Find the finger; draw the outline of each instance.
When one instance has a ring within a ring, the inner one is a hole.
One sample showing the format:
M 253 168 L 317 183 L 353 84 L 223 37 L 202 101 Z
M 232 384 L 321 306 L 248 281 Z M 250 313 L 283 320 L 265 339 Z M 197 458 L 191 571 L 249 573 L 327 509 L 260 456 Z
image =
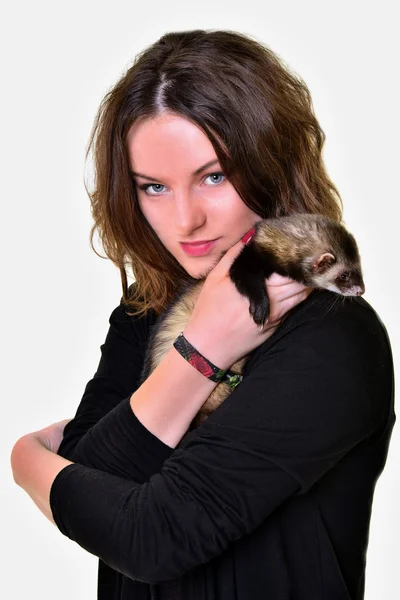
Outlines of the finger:
M 303 285 L 303 289 L 305 285 L 299 283 L 287 276 L 283 276 L 275 272 L 274 272 L 267 278 L 266 279 L 267 284 L 272 287 L 281 286 L 287 286 L 293 284 L 299 285 Z
M 239 241 L 228 249 L 220 258 L 216 266 L 218 265 L 218 271 L 215 266 L 212 271 L 217 274 L 219 273 L 219 269 L 224 272 L 228 271 L 232 265 L 234 261 L 243 249 L 244 246 L 249 244 L 252 239 L 256 233 L 256 227 L 254 226 L 246 232 Z
M 298 293 L 298 294 L 288 297 L 285 301 L 285 305 L 287 305 L 287 309 L 284 311 L 287 312 L 302 302 L 307 298 L 309 294 L 309 290 L 303 290 L 303 291 Z
M 308 289 L 305 285 L 290 279 L 285 278 L 280 277 L 279 282 L 276 278 L 272 283 L 268 280 L 266 282 L 266 288 L 268 294 L 268 289 L 275 290 L 274 294 L 279 293 L 283 298 L 292 296 L 302 292 L 307 289 Z
M 303 294 L 306 290 L 310 290 L 310 292 L 312 288 L 309 288 L 300 283 L 296 282 L 292 282 L 289 286 L 283 285 L 282 288 L 285 291 L 286 297 L 290 297 L 299 295 Z
M 212 270 L 213 275 L 217 276 L 221 274 L 226 274 L 229 270 L 233 263 L 244 247 L 243 241 L 239 241 L 228 249 L 229 250 L 225 251 Z

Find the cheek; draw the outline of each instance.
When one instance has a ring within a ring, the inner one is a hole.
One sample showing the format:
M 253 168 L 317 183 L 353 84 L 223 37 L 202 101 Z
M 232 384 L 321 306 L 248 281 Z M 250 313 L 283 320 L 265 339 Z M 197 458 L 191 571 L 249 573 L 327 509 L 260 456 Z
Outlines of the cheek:
M 254 211 L 244 204 L 240 197 L 237 202 L 236 213 L 238 221 L 249 224 L 250 223 L 252 224 L 262 220 L 262 217 L 256 213 Z
M 148 203 L 139 201 L 139 205 L 142 213 L 144 217 L 152 229 L 163 244 L 164 246 L 168 247 L 168 234 L 170 229 L 168 219 L 160 211 L 155 209 L 155 207 L 149 205 Z
M 147 203 L 143 201 L 142 197 L 141 199 L 141 194 L 137 193 L 137 200 L 140 210 L 147 220 L 149 220 L 148 216 L 149 212 L 149 211 L 147 208 Z
M 141 211 L 143 215 L 149 224 L 155 231 L 158 230 L 158 221 L 160 220 L 160 216 L 149 203 L 142 200 L 143 199 L 138 199 L 138 203 Z

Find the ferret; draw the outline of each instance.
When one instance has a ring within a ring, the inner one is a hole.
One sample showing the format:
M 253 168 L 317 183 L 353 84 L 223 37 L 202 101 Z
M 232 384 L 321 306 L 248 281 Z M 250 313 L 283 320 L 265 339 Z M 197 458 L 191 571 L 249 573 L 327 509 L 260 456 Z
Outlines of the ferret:
M 268 321 L 270 305 L 266 288 L 266 280 L 274 272 L 310 287 L 329 290 L 343 296 L 361 296 L 365 291 L 359 252 L 355 238 L 340 224 L 325 216 L 318 214 L 299 213 L 293 215 L 261 220 L 254 225 L 254 236 L 249 243 L 245 245 L 230 267 L 229 275 L 240 294 L 248 298 L 250 303 L 249 311 L 256 324 L 262 326 Z M 190 318 L 205 280 L 201 279 L 191 283 L 185 283 L 151 329 L 140 380 L 141 384 L 149 376 L 172 346 L 178 335 L 183 332 Z M 188 430 L 198 426 L 226 399 L 233 390 L 226 382 L 219 382 L 193 419 Z M 233 364 L 230 371 L 241 375 L 249 354 Z

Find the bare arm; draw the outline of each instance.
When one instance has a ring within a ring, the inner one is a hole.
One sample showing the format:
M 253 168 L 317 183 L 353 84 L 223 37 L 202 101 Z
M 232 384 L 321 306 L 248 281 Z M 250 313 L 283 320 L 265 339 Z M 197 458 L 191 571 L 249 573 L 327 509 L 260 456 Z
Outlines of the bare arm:
M 154 371 L 138 389 L 131 396 L 130 405 L 136 416 L 147 429 L 171 448 L 175 448 L 189 427 L 192 420 L 217 384 L 204 376 L 185 360 L 173 346 L 167 353 Z

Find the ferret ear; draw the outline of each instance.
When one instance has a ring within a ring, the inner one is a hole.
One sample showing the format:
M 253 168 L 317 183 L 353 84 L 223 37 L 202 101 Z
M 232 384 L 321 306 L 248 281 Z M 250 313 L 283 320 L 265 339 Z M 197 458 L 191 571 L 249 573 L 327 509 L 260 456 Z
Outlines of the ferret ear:
M 330 253 L 323 253 L 318 259 L 314 265 L 314 272 L 321 274 L 322 274 L 336 262 L 336 260 L 335 256 Z

